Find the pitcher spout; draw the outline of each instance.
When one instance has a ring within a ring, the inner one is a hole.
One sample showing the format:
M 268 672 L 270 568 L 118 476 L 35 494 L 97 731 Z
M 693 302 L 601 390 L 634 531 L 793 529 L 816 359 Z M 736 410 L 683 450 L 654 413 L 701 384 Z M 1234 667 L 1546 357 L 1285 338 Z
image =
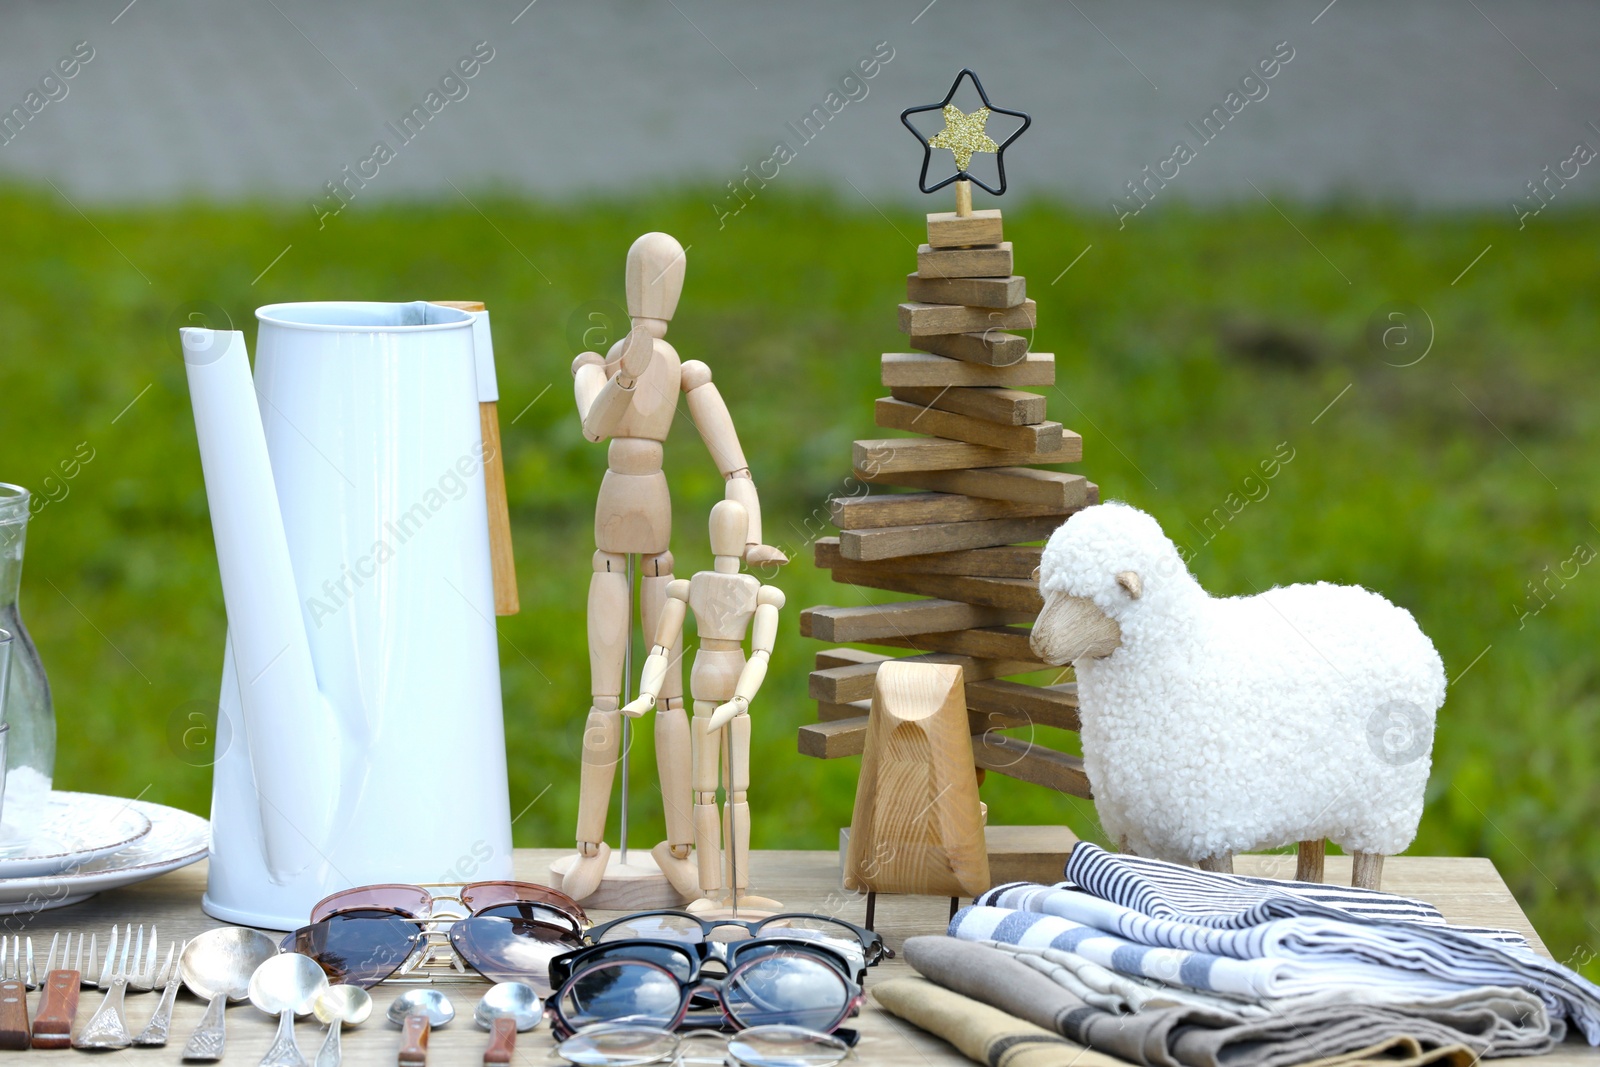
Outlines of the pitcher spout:
M 317 682 L 255 390 L 242 332 L 183 327 L 180 332 L 238 682 L 239 698 L 259 809 L 266 868 L 275 880 L 287 881 L 323 858 L 338 807 L 338 723 Z

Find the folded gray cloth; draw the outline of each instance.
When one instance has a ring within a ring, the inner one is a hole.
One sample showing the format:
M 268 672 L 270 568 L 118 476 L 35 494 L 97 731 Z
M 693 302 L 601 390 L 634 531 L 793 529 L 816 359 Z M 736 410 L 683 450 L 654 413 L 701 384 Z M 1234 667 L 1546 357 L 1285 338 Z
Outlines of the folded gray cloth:
M 920 973 L 937 984 L 1054 1031 L 1081 1044 L 1150 1067 L 1282 1067 L 1346 1055 L 1401 1037 L 1413 1038 L 1422 1050 L 1461 1045 L 1478 1055 L 1534 1055 L 1549 1051 L 1556 1044 L 1547 1027 L 1518 1030 L 1493 1005 L 1425 1006 L 1404 1009 L 1389 1005 L 1355 1004 L 1316 1005 L 1248 1020 L 1224 1009 L 1199 1006 L 1150 1007 L 1134 1014 L 1118 1015 L 1093 1007 L 1036 969 L 997 949 L 948 937 L 927 936 L 908 939 L 902 955 Z

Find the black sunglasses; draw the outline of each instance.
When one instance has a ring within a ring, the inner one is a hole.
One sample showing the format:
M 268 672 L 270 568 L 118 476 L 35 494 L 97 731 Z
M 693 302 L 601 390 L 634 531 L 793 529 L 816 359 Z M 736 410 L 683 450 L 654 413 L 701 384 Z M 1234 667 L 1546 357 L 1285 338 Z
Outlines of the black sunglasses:
M 574 973 L 594 964 L 612 960 L 627 960 L 653 963 L 667 970 L 682 982 L 693 983 L 700 979 L 704 962 L 713 961 L 720 963 L 724 973 L 732 971 L 745 961 L 780 952 L 787 952 L 812 956 L 827 964 L 858 985 L 865 984 L 865 966 L 860 960 L 817 940 L 779 936 L 764 936 L 728 943 L 706 942 L 691 944 L 683 942 L 641 939 L 610 941 L 573 950 L 551 959 L 549 967 L 549 981 L 552 988 L 561 988 Z

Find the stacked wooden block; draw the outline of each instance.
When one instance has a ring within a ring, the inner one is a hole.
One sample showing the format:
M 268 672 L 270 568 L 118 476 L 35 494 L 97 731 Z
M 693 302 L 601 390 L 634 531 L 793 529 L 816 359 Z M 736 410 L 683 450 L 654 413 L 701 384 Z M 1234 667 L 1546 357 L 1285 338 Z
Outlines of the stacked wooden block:
M 802 634 L 826 641 L 910 649 L 918 660 L 962 665 L 977 766 L 1080 796 L 1089 796 L 1081 761 L 1025 738 L 992 733 L 1010 727 L 1046 726 L 1077 730 L 1075 685 L 1030 686 L 1003 679 L 1045 669 L 1030 649 L 1028 627 L 1042 606 L 1035 576 L 1044 539 L 1074 511 L 1098 499 L 1097 488 L 1081 475 L 1034 467 L 1082 460 L 1081 436 L 1046 418 L 1046 397 L 1024 389 L 1054 384 L 1054 355 L 1027 351 L 1037 308 L 1025 295 L 1025 279 L 1013 273 L 1012 246 L 1003 240 L 1000 210 L 928 214 L 928 244 L 921 246 L 898 321 L 914 352 L 882 355 L 882 381 L 891 394 L 876 401 L 877 426 L 924 435 L 856 441 L 852 460 L 858 485 L 913 490 L 864 492 L 831 499 L 831 517 L 841 534 L 816 542 L 815 559 L 839 583 L 917 595 L 921 598 L 860 607 L 813 607 L 801 612 Z M 841 647 L 819 653 L 809 686 L 820 720 L 800 730 L 800 752 L 825 759 L 862 753 L 875 672 L 886 655 Z

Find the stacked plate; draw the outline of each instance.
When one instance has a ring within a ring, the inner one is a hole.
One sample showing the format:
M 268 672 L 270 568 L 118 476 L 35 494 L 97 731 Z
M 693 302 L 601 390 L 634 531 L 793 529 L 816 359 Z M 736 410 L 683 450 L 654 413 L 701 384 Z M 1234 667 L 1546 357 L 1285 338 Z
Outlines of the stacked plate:
M 210 823 L 198 816 L 160 804 L 84 793 L 55 791 L 48 795 L 41 822 L 25 837 L 9 825 L 0 830 L 0 914 L 38 911 L 77 903 L 98 892 L 133 884 L 196 862 L 207 855 Z

